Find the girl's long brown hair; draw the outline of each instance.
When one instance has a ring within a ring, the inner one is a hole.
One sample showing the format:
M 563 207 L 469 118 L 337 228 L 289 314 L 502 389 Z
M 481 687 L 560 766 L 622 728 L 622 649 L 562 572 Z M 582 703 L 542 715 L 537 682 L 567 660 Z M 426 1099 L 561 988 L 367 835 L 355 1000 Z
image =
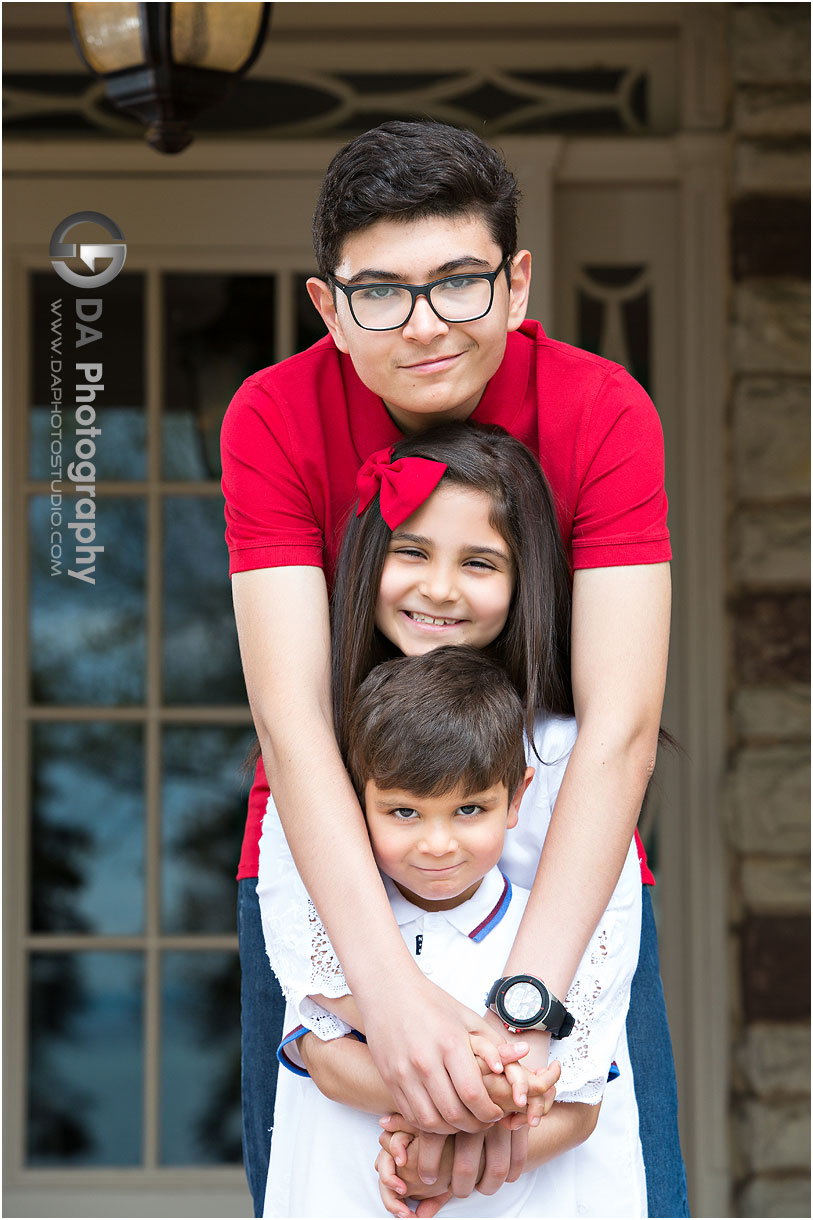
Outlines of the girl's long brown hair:
M 573 703 L 570 674 L 570 569 L 558 527 L 552 494 L 535 456 L 500 427 L 465 423 L 441 426 L 402 440 L 393 447 L 393 460 L 408 456 L 428 458 L 448 465 L 439 486 L 455 485 L 484 492 L 491 501 L 491 523 L 509 547 L 514 564 L 515 586 L 506 625 L 488 651 L 500 660 L 523 700 L 529 740 L 533 740 L 533 719 L 538 711 L 572 715 Z M 352 509 L 343 540 L 331 604 L 333 704 L 337 737 L 342 751 L 346 751 L 346 717 L 351 698 L 374 665 L 399 653 L 375 627 L 376 603 L 391 532 L 381 516 L 377 497 L 359 518 Z

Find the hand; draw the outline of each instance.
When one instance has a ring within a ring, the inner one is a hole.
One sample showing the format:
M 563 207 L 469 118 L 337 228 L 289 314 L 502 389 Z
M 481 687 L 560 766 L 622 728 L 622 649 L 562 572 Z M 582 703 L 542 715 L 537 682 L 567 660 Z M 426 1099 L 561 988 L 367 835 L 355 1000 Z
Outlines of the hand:
M 485 1018 L 495 1032 L 499 1030 L 503 1041 L 515 1046 L 524 1042 L 528 1047 L 527 1053 L 522 1057 L 521 1066 L 531 1072 L 536 1073 L 538 1078 L 528 1095 L 528 1125 L 534 1128 L 549 1111 L 555 1099 L 555 1091 L 554 1086 L 560 1075 L 561 1069 L 557 1061 L 549 1064 L 550 1044 L 550 1035 L 542 1031 L 534 1030 L 524 1030 L 521 1036 L 513 1034 L 507 1030 L 496 1014 L 488 1011 Z M 512 1080 L 512 1068 L 507 1068 L 506 1073 L 508 1079 Z
M 386 1155 L 377 1162 L 383 1199 L 389 1210 L 394 1207 L 394 1214 L 404 1215 L 404 1197 L 433 1202 L 437 1208 L 450 1197 L 467 1198 L 475 1189 L 485 1194 L 494 1194 L 506 1180 L 516 1180 L 524 1164 L 527 1140 L 527 1127 L 523 1132 L 513 1133 L 500 1126 L 495 1126 L 483 1133 L 461 1133 L 454 1137 L 427 1136 L 413 1129 L 384 1131 L 379 1141 Z M 418 1170 L 422 1143 L 428 1138 L 432 1141 L 442 1138 L 442 1147 L 435 1184 L 428 1186 L 421 1180 Z M 402 1115 L 390 1117 L 389 1124 L 393 1128 L 406 1123 Z M 417 1215 L 434 1215 L 435 1211 L 419 1207 Z
M 536 1127 L 544 1116 L 548 1114 L 554 1102 L 556 1094 L 555 1085 L 561 1074 L 561 1066 L 557 1059 L 535 1072 L 527 1064 L 530 1056 L 526 1056 L 520 1064 L 506 1065 L 505 1072 L 506 1080 L 512 1085 L 512 1095 L 515 1103 L 525 1098 L 525 1104 L 517 1107 L 518 1112 L 514 1118 L 518 1118 L 524 1113 L 523 1123 L 511 1122 L 511 1129 L 515 1130 L 526 1122 L 531 1127 Z M 517 1073 L 523 1073 L 523 1077 L 517 1081 Z
M 471 1036 L 471 1047 L 482 1075 L 483 1082 L 490 1097 L 503 1111 L 503 1116 L 525 1107 L 527 1090 L 527 1074 L 524 1068 L 518 1066 L 518 1062 L 528 1051 L 528 1044 L 522 1040 L 512 1044 L 505 1042 L 497 1048 L 502 1069 L 498 1074 L 489 1067 L 488 1057 L 491 1050 L 491 1043 L 478 1034 Z
M 364 1012 L 367 1039 L 373 1058 L 401 1113 L 421 1131 L 447 1134 L 452 1130 L 475 1131 L 502 1118 L 502 1111 L 488 1096 L 470 1044 L 471 1035 L 478 1034 L 482 1037 L 483 1056 L 492 1072 L 499 1074 L 503 1068 L 496 1046 L 506 1041 L 505 1032 L 497 1033 L 482 1019 L 426 979 L 411 980 L 408 997 L 400 994 L 390 1002 L 382 1003 L 381 996 L 371 1010 Z
M 555 1098 L 555 1084 L 561 1073 L 561 1067 L 557 1060 L 538 1072 L 532 1070 L 529 1063 L 529 1044 L 523 1040 L 506 1043 L 498 1048 L 505 1070 L 500 1074 L 492 1073 L 479 1053 L 480 1040 L 473 1036 L 472 1043 L 488 1094 L 502 1109 L 505 1117 L 501 1121 L 512 1130 L 517 1130 L 527 1122 L 536 1127 L 539 1119 L 549 1112 Z
M 466 1198 L 476 1188 L 485 1194 L 494 1194 L 506 1180 L 516 1180 L 524 1164 L 527 1130 L 515 1134 L 498 1124 L 482 1133 L 461 1133 L 453 1138 L 421 1133 L 397 1113 L 380 1120 L 384 1129 L 379 1142 L 386 1155 L 377 1162 L 380 1189 L 386 1206 L 397 1215 L 404 1215 L 404 1197 L 409 1196 L 423 1200 L 436 1200 L 440 1192 L 447 1197 Z M 423 1144 L 431 1144 L 433 1158 L 437 1157 L 436 1181 L 429 1187 L 422 1178 L 419 1169 Z M 417 1215 L 436 1214 L 419 1208 Z
M 438 1180 L 431 1186 L 425 1184 L 418 1175 L 419 1146 L 422 1139 L 428 1138 L 410 1125 L 401 1115 L 392 1115 L 387 1121 L 392 1130 L 384 1130 L 379 1141 L 381 1149 L 375 1163 L 379 1176 L 379 1190 L 385 1206 L 393 1215 L 404 1217 L 412 1215 L 405 1201 L 406 1196 L 420 1201 L 416 1213 L 419 1217 L 435 1215 L 440 1208 L 451 1196 L 449 1189 L 452 1155 L 452 1138 L 433 1136 L 427 1137 L 433 1140 L 440 1139 L 447 1148 L 443 1151 L 438 1169 Z
M 415 1139 L 415 1152 L 417 1156 L 417 1179 L 422 1187 L 432 1187 L 440 1176 L 442 1160 L 448 1136 L 444 1134 L 422 1132 L 402 1115 L 397 1113 L 383 1117 L 379 1120 L 384 1132 L 378 1141 L 382 1147 L 391 1153 L 398 1168 L 407 1164 L 408 1159 L 407 1146 L 414 1137 L 421 1137 Z

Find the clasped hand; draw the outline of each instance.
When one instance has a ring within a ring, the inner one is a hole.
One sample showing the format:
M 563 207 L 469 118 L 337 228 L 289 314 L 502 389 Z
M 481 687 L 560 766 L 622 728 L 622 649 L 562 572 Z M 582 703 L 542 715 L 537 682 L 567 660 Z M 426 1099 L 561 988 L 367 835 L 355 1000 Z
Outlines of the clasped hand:
M 527 1042 L 503 1043 L 498 1049 L 503 1071 L 492 1071 L 489 1062 L 494 1063 L 494 1044 L 481 1035 L 472 1034 L 471 1045 L 489 1098 L 502 1112 L 502 1117 L 492 1124 L 483 1124 L 480 1132 L 426 1133 L 398 1113 L 382 1119 L 381 1150 L 376 1161 L 381 1196 L 387 1211 L 396 1216 L 433 1217 L 451 1197 L 467 1197 L 475 1187 L 482 1194 L 494 1194 L 505 1181 L 516 1181 L 525 1166 L 528 1128 L 537 1125 L 552 1107 L 561 1066 L 555 1062 L 536 1072 L 518 1062 L 528 1054 Z M 415 1213 L 405 1204 L 408 1197 L 418 1202 Z

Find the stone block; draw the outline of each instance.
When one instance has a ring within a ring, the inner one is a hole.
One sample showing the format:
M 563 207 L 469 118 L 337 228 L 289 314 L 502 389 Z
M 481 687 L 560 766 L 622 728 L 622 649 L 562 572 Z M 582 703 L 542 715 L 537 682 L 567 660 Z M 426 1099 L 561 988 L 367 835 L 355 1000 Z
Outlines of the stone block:
M 810 14 L 808 5 L 789 3 L 744 3 L 731 6 L 731 27 L 732 67 L 735 80 L 742 82 L 810 82 Z
M 783 1023 L 809 1021 L 811 1004 L 810 989 L 810 923 L 808 915 L 760 915 L 747 915 L 740 929 L 740 965 L 742 1009 L 746 1022 L 770 1021 L 778 1026 Z
M 789 276 L 805 280 L 810 278 L 810 199 L 779 194 L 773 195 L 760 193 L 744 195 L 732 203 L 730 231 L 732 274 L 736 280 L 754 276 L 763 277 Z
M 810 160 L 809 141 L 788 140 L 782 141 L 741 139 L 736 142 L 734 150 L 733 185 L 735 194 L 742 195 L 750 192 L 769 194 L 796 194 L 809 197 L 810 189 Z
M 786 685 L 792 683 L 807 683 L 810 679 L 810 593 L 788 592 L 744 593 L 730 603 L 729 619 L 732 624 L 737 683 L 743 685 Z
M 752 588 L 779 587 L 799 589 L 810 586 L 810 519 L 808 509 L 800 507 L 739 509 L 734 519 L 731 544 L 731 557 L 734 576 L 742 585 Z
M 810 1180 L 808 1176 L 778 1178 L 755 1178 L 746 1184 L 740 1193 L 738 1210 L 736 1214 L 742 1217 L 778 1218 L 811 1217 L 810 1204 L 811 1197 Z
M 738 753 L 729 777 L 727 808 L 728 838 L 733 848 L 744 855 L 760 855 L 779 856 L 810 852 L 810 752 L 806 746 L 750 747 Z
M 807 497 L 810 493 L 810 386 L 807 379 L 751 375 L 740 378 L 734 391 L 733 440 L 735 478 L 738 497 L 741 501 L 776 501 L 796 497 Z
M 774 914 L 808 912 L 810 908 L 810 889 L 811 873 L 809 859 L 800 856 L 776 859 L 746 858 L 743 862 L 740 878 L 743 904 L 749 911 Z
M 790 1096 L 810 1096 L 810 1024 L 784 1025 L 765 1023 L 747 1027 L 744 1036 L 736 1049 L 737 1062 L 750 1089 L 760 1097 L 769 1097 L 779 1095 Z
M 808 1168 L 810 1160 L 810 1121 L 807 1103 L 793 1102 L 771 1104 L 754 1101 L 745 1103 L 738 1111 L 739 1143 L 743 1160 L 751 1172 L 758 1174 L 766 1171 L 801 1170 Z
M 804 84 L 776 84 L 772 85 L 742 85 L 735 91 L 734 106 L 734 125 L 737 135 L 761 138 L 772 137 L 784 139 L 791 135 L 804 135 L 810 132 L 809 88 Z
M 808 284 L 787 279 L 765 279 L 744 280 L 735 286 L 732 343 L 732 367 L 734 372 L 809 373 L 810 323 L 810 288 Z
M 737 690 L 734 697 L 734 720 L 738 736 L 752 743 L 761 742 L 776 742 L 807 741 L 810 736 L 810 685 L 799 683 L 788 687 L 772 687 L 768 688 L 748 687 Z

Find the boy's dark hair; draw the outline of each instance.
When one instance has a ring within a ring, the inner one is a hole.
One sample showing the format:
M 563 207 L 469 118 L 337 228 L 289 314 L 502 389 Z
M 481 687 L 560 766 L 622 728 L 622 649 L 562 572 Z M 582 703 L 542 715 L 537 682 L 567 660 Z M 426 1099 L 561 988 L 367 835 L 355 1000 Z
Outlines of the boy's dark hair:
M 347 766 L 361 801 L 369 779 L 384 789 L 401 789 L 419 796 L 439 796 L 461 786 L 473 794 L 503 782 L 512 797 L 525 776 L 526 760 L 523 734 L 524 718 L 522 703 L 504 669 L 478 649 L 466 646 L 444 646 L 418 657 L 399 657 L 376 666 L 356 691 L 348 715 Z
M 433 122 L 389 121 L 357 137 L 333 156 L 320 190 L 313 221 L 313 243 L 320 276 L 325 280 L 338 266 L 345 237 L 382 219 L 411 220 L 431 216 L 455 216 L 467 213 L 479 213 L 505 258 L 516 253 L 519 189 L 501 154 L 472 132 Z
M 408 456 L 429 458 L 448 465 L 439 487 L 453 485 L 484 492 L 491 500 L 491 523 L 508 545 L 514 565 L 515 586 L 506 625 L 487 651 L 501 663 L 525 705 L 526 729 L 532 739 L 535 713 L 572 714 L 573 708 L 570 672 L 570 568 L 558 528 L 555 508 L 548 484 L 534 455 L 521 443 L 498 426 L 457 423 L 436 427 L 399 441 L 393 448 L 393 460 Z M 377 497 L 359 518 L 351 511 L 343 541 L 331 603 L 332 633 L 332 675 L 334 720 L 340 747 L 346 751 L 346 713 L 355 691 L 373 667 L 397 652 L 375 627 L 375 614 L 381 575 L 392 532 L 383 520 Z

